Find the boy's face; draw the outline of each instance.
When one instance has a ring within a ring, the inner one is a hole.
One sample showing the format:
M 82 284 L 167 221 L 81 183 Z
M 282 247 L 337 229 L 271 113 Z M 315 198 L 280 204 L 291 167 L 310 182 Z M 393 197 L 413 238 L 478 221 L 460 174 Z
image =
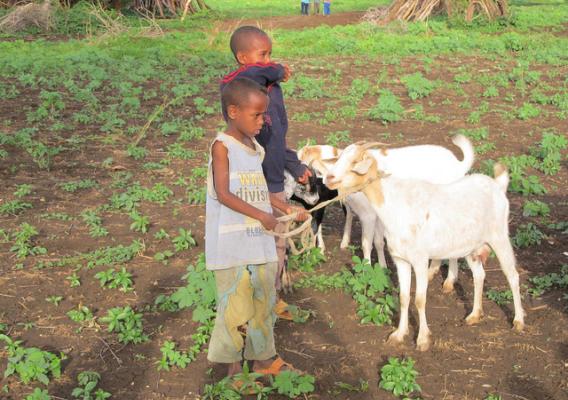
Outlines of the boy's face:
M 237 59 L 240 64 L 244 65 L 249 64 L 264 63 L 268 63 L 271 61 L 272 43 L 270 39 L 266 36 L 258 35 L 253 35 L 250 43 L 247 50 L 237 52 Z
M 248 100 L 241 105 L 230 105 L 227 110 L 228 116 L 231 123 L 239 132 L 249 137 L 253 137 L 258 135 L 264 123 L 264 118 L 268 104 L 268 96 L 262 93 L 250 93 Z

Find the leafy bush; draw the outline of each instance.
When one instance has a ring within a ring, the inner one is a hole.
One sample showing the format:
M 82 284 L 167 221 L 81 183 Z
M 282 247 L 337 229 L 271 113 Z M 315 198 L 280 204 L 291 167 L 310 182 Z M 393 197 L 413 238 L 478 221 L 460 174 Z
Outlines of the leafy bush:
M 55 378 L 59 378 L 61 374 L 61 361 L 66 358 L 62 352 L 59 357 L 49 352 L 33 347 L 27 348 L 21 346 L 22 341 L 15 341 L 6 335 L 0 333 L 0 339 L 6 343 L 8 354 L 8 362 L 4 377 L 8 377 L 16 373 L 24 384 L 37 380 L 47 386 L 50 383 L 49 374 Z
M 539 230 L 537 226 L 531 223 L 521 225 L 518 229 L 516 233 L 512 240 L 515 247 L 520 248 L 524 248 L 529 247 L 535 245 L 539 245 L 545 236 L 543 232 Z
M 538 200 L 528 201 L 524 203 L 523 210 L 523 216 L 528 217 L 532 217 L 539 216 L 548 217 L 550 214 L 550 208 L 547 204 L 543 202 Z
M 401 120 L 404 109 L 400 103 L 396 95 L 390 91 L 385 89 L 386 90 L 381 90 L 377 104 L 368 111 L 368 117 L 372 120 L 379 120 L 386 124 Z
M 493 301 L 498 305 L 504 305 L 510 303 L 513 299 L 513 295 L 511 291 L 512 290 L 506 290 L 500 291 L 495 289 L 491 289 L 487 291 L 486 295 L 488 299 Z
M 401 78 L 401 82 L 405 84 L 409 97 L 414 100 L 421 98 L 426 97 L 433 91 L 435 87 L 435 83 L 425 78 L 419 71 L 415 73 L 410 75 L 406 75 Z
M 135 313 L 129 305 L 125 307 L 116 307 L 109 310 L 108 309 L 107 316 L 100 318 L 100 321 L 108 325 L 107 332 L 114 332 L 118 333 L 119 341 L 125 344 L 133 343 L 137 344 L 147 341 L 148 337 L 143 333 L 142 314 L 140 313 Z
M 561 266 L 560 271 L 547 274 L 539 276 L 529 278 L 529 282 L 534 286 L 527 290 L 533 297 L 537 297 L 554 288 L 561 289 L 568 289 L 568 264 L 566 264 Z
M 78 380 L 79 386 L 73 389 L 72 394 L 73 397 L 83 400 L 104 400 L 112 396 L 111 394 L 99 388 L 93 393 L 100 380 L 100 376 L 97 372 L 91 371 L 86 371 L 79 373 Z
M 284 395 L 290 398 L 294 398 L 311 393 L 314 391 L 315 378 L 308 374 L 301 375 L 294 371 L 290 371 L 286 370 L 277 375 L 274 379 L 272 386 L 279 394 Z
M 400 360 L 400 358 L 390 357 L 388 363 L 382 367 L 380 372 L 381 376 L 380 378 L 379 387 L 391 392 L 396 396 L 407 396 L 414 392 L 421 392 L 421 387 L 416 382 L 416 377 L 418 376 L 418 372 L 414 369 L 414 360 L 411 358 Z

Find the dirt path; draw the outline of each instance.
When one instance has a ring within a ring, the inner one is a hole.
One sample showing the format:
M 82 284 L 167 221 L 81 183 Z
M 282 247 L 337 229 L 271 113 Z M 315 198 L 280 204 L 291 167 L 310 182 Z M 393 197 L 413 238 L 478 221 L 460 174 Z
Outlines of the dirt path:
M 299 30 L 307 28 L 313 28 L 322 25 L 334 26 L 341 25 L 347 25 L 360 22 L 365 11 L 358 11 L 356 12 L 349 12 L 333 14 L 329 16 L 317 15 L 304 16 L 300 15 L 290 16 L 261 17 L 253 19 L 227 20 L 218 22 L 220 30 L 233 31 L 236 25 L 257 25 L 265 29 L 290 29 Z

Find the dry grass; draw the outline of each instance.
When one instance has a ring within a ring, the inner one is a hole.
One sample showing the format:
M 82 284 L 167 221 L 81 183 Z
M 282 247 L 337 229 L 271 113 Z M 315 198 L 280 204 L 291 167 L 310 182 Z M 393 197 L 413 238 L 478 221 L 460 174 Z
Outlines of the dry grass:
M 0 31 L 7 33 L 14 33 L 33 27 L 37 27 L 44 31 L 49 31 L 53 26 L 53 7 L 50 0 L 45 0 L 43 4 L 32 3 L 24 4 L 15 6 L 12 11 L 5 15 L 0 21 Z

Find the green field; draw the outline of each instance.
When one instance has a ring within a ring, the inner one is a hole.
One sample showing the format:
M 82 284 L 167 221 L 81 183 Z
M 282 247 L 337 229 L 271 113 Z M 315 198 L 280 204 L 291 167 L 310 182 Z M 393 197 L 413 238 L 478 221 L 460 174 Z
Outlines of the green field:
M 274 43 L 273 60 L 291 65 L 293 77 L 283 85 L 290 122 L 289 147 L 297 148 L 308 142 L 343 146 L 359 140 L 378 140 L 396 146 L 432 143 L 451 148 L 451 136 L 459 132 L 470 138 L 476 147 L 475 171 L 490 174 L 496 161 L 506 164 L 511 174 L 508 196 L 511 203 L 510 233 L 518 262 L 528 326 L 522 335 L 511 332 L 511 295 L 495 256 L 488 261 L 484 303 L 485 318 L 473 328 L 462 322 L 472 306 L 473 292 L 470 270 L 462 268 L 455 293 L 441 294 L 442 276 L 434 277 L 428 292 L 428 319 L 434 339 L 433 349 L 424 353 L 415 350 L 416 315 L 411 317 L 411 335 L 400 349 L 384 343 L 398 321 L 396 272 L 362 263 L 358 224 L 349 250 L 339 249 L 344 218 L 340 206 L 329 207 L 325 223 L 326 259 L 316 251 L 291 260 L 296 291 L 285 299 L 309 311 L 307 320 L 275 324 L 278 353 L 307 374 L 289 374 L 265 383 L 265 392 L 257 398 L 420 399 L 566 399 L 565 351 L 568 298 L 568 263 L 564 253 L 568 230 L 568 4 L 556 1 L 512 1 L 510 17 L 492 22 L 477 17 L 471 24 L 439 15 L 420 23 L 392 23 L 384 27 L 361 21 L 357 12 L 385 1 L 333 1 L 333 24 L 320 17 L 299 17 L 299 1 L 207 1 L 212 10 L 181 20 L 146 21 L 127 9 L 124 16 L 106 13 L 117 29 L 113 33 L 96 22 L 85 3 L 57 13 L 55 31 L 46 34 L 36 31 L 0 35 L 0 255 L 0 387 L 0 399 L 105 399 L 163 399 L 236 399 L 242 397 L 223 380 L 223 368 L 207 363 L 206 351 L 215 311 L 214 275 L 204 269 L 204 204 L 209 142 L 224 125 L 219 106 L 219 80 L 237 66 L 227 44 L 232 30 L 244 19 L 254 19 L 268 29 Z

